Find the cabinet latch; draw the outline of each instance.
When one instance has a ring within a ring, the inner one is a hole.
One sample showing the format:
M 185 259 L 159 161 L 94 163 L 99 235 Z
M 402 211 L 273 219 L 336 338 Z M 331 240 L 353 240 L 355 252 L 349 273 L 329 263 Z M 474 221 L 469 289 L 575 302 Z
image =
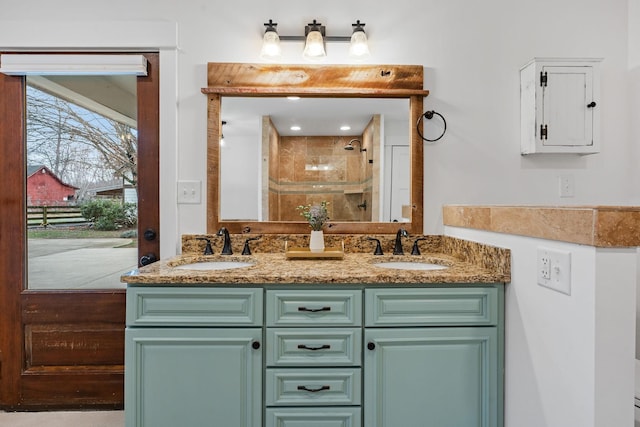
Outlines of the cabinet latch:
M 540 138 L 546 140 L 548 139 L 548 129 L 547 125 L 540 125 Z
M 540 75 L 540 86 L 542 87 L 546 87 L 548 79 L 547 72 L 542 72 L 541 70 Z

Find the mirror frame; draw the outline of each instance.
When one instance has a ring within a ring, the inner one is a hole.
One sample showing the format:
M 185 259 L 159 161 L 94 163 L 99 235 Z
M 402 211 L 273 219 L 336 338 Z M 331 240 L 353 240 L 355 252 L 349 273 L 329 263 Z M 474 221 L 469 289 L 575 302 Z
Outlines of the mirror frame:
M 416 129 L 423 111 L 423 99 L 430 93 L 423 89 L 423 67 L 418 65 L 288 65 L 233 63 L 207 63 L 207 87 L 201 90 L 208 97 L 207 121 L 207 234 L 216 233 L 220 227 L 226 227 L 230 233 L 275 234 L 304 234 L 310 232 L 307 221 L 266 221 L 222 220 L 220 216 L 220 153 L 219 141 L 222 133 L 221 106 L 222 96 L 253 97 L 293 96 L 335 98 L 409 98 L 409 104 L 411 181 L 410 186 L 411 221 L 402 223 L 386 222 L 330 222 L 324 231 L 328 234 L 391 234 L 396 232 L 401 224 L 411 234 L 423 234 L 423 143 Z

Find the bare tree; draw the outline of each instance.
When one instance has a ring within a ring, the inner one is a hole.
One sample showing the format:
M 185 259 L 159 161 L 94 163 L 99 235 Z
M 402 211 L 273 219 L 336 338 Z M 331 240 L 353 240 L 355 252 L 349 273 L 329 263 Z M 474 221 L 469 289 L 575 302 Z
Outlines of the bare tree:
M 88 183 L 109 181 L 117 178 L 133 186 L 137 186 L 137 131 L 127 125 L 105 117 L 29 86 L 27 96 L 27 153 L 30 161 L 45 164 L 60 178 L 81 188 L 86 187 Z

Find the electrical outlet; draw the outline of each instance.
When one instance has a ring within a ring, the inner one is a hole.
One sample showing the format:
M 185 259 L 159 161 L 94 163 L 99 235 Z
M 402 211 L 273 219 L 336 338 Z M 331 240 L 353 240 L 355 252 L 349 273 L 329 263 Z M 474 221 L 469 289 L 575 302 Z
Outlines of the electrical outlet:
M 543 285 L 547 283 L 551 279 L 550 266 L 550 261 L 548 251 L 542 248 L 538 248 L 537 269 L 537 277 L 538 283 Z
M 537 281 L 539 285 L 570 295 L 571 293 L 571 252 L 539 247 L 538 249 L 537 268 Z
M 201 181 L 178 181 L 178 185 L 177 202 L 180 204 L 197 204 L 201 203 Z

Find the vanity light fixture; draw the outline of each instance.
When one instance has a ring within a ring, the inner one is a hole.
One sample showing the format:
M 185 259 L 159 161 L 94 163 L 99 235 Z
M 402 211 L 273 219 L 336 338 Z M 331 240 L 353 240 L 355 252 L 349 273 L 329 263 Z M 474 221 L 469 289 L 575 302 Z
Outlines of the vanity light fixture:
M 272 60 L 281 57 L 281 52 L 280 39 L 276 29 L 278 23 L 275 23 L 270 19 L 268 23 L 264 23 L 266 29 L 263 38 L 263 42 L 260 57 L 264 59 L 268 59 Z
M 358 19 L 355 24 L 351 24 L 354 28 L 350 40 L 350 44 L 349 55 L 355 58 L 364 59 L 370 56 L 368 45 L 368 40 L 363 28 L 365 24 L 360 22 Z
M 303 52 L 303 57 L 308 60 L 320 60 L 326 57 L 326 52 L 324 47 L 325 27 L 314 19 L 312 23 L 308 24 L 305 28 L 305 34 L 306 38 L 305 45 Z
M 276 29 L 277 24 L 270 19 L 268 23 L 264 23 L 265 29 L 260 57 L 266 60 L 277 60 L 281 55 L 280 41 L 301 41 L 305 42 L 303 53 L 303 58 L 313 61 L 321 60 L 326 57 L 325 42 L 350 42 L 349 55 L 357 59 L 364 59 L 370 56 L 367 37 L 364 31 L 365 23 L 361 23 L 359 19 L 352 25 L 353 31 L 352 36 L 326 36 L 325 31 L 325 26 L 315 20 L 305 26 L 305 31 L 304 36 L 279 36 Z

